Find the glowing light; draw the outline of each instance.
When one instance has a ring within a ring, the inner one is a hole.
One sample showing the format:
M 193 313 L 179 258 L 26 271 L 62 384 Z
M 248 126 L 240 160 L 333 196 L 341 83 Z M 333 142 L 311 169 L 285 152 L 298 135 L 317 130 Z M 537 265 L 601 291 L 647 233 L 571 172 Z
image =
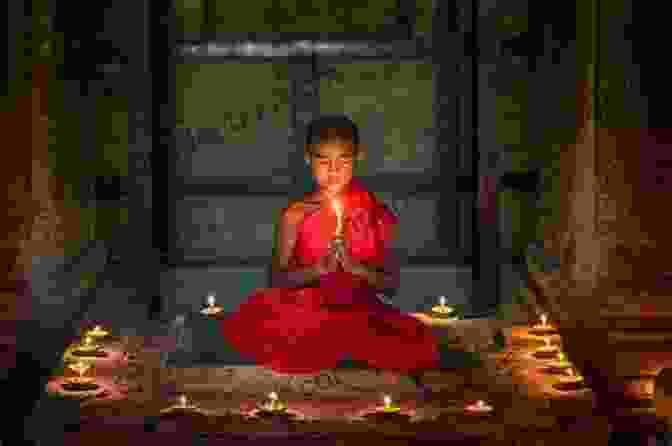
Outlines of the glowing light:
M 337 217 L 337 222 L 336 235 L 339 236 L 342 234 L 342 217 L 343 211 L 342 206 L 339 200 L 334 198 L 332 201 L 332 206 Z

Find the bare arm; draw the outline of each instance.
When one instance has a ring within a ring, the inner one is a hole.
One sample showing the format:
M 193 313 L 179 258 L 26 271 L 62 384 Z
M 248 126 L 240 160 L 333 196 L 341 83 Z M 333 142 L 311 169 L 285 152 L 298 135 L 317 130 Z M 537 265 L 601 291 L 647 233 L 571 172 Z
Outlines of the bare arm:
M 298 226 L 305 214 L 306 210 L 301 204 L 293 204 L 282 212 L 275 239 L 275 250 L 273 258 L 271 281 L 273 287 L 288 288 L 295 288 L 313 286 L 318 282 L 321 272 L 319 264 L 311 267 L 299 268 L 294 267 L 291 263 L 294 247 L 296 243 L 297 233 Z

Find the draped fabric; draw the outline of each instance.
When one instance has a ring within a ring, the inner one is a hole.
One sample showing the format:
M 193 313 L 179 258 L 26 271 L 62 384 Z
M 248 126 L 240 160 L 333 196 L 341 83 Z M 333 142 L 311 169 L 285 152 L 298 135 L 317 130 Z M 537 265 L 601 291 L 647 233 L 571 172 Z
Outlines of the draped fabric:
M 339 360 L 348 355 L 355 360 L 365 361 L 372 367 L 406 373 L 420 369 L 435 368 L 438 364 L 438 345 L 430 329 L 414 318 L 379 300 L 374 289 L 362 278 L 342 270 L 321 276 L 318 286 L 302 288 L 272 288 L 254 292 L 235 312 L 222 319 L 221 328 L 225 340 L 241 354 L 254 360 L 261 366 L 283 373 L 316 373 L 324 369 L 334 368 Z M 344 195 L 344 234 L 349 255 L 357 262 L 383 267 L 392 231 L 397 223 L 396 217 L 354 178 Z M 324 227 L 322 214 L 319 210 L 305 216 L 299 227 L 292 262 L 299 267 L 315 265 L 327 252 L 332 235 Z

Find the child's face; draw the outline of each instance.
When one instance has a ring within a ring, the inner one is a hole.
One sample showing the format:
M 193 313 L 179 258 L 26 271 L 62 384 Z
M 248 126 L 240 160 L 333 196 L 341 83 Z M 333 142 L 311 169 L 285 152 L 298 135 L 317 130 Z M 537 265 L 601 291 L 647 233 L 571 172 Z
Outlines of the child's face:
M 353 173 L 353 166 L 356 154 L 356 149 L 353 143 L 349 141 L 336 141 L 320 143 L 311 147 L 311 151 L 306 158 L 310 163 L 312 174 L 320 190 L 332 194 L 337 194 L 351 181 Z

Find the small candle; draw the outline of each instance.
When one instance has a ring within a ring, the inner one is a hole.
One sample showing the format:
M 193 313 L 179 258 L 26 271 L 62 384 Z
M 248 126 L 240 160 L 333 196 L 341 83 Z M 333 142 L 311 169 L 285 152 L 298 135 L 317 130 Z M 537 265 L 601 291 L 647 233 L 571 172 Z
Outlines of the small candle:
M 339 200 L 334 198 L 332 201 L 332 206 L 337 217 L 337 226 L 335 234 L 336 237 L 340 237 L 342 234 L 343 229 L 342 226 L 342 216 L 343 212 L 341 204 Z
M 178 401 L 179 407 L 184 408 L 188 407 L 187 406 L 187 399 L 186 395 L 183 394 L 179 396 Z
M 93 343 L 93 339 L 89 336 L 86 336 L 84 339 L 82 344 L 80 344 L 80 350 L 85 351 L 91 351 L 96 349 L 98 347 Z
M 530 333 L 537 336 L 544 336 L 556 334 L 557 330 L 548 323 L 548 316 L 545 314 L 540 315 L 541 324 L 534 324 L 531 329 Z
M 284 411 L 284 406 L 279 400 L 277 393 L 273 391 L 269 393 L 268 397 L 270 401 L 262 406 L 265 410 L 273 412 L 280 411 Z
M 389 413 L 392 412 L 398 412 L 400 411 L 400 407 L 394 405 L 393 406 L 391 397 L 388 395 L 384 395 L 383 400 L 383 412 Z
M 446 305 L 446 300 L 445 296 L 440 296 L 439 299 L 439 305 L 437 306 L 432 307 L 432 312 L 438 315 L 443 316 L 449 315 L 455 311 L 452 307 Z
M 488 413 L 492 411 L 493 407 L 487 404 L 483 401 L 479 400 L 475 403 L 467 406 L 466 409 L 467 411 L 475 413 Z
M 94 328 L 87 333 L 87 336 L 99 337 L 103 337 L 107 335 L 108 333 L 107 331 L 103 329 L 101 325 L 96 325 Z

